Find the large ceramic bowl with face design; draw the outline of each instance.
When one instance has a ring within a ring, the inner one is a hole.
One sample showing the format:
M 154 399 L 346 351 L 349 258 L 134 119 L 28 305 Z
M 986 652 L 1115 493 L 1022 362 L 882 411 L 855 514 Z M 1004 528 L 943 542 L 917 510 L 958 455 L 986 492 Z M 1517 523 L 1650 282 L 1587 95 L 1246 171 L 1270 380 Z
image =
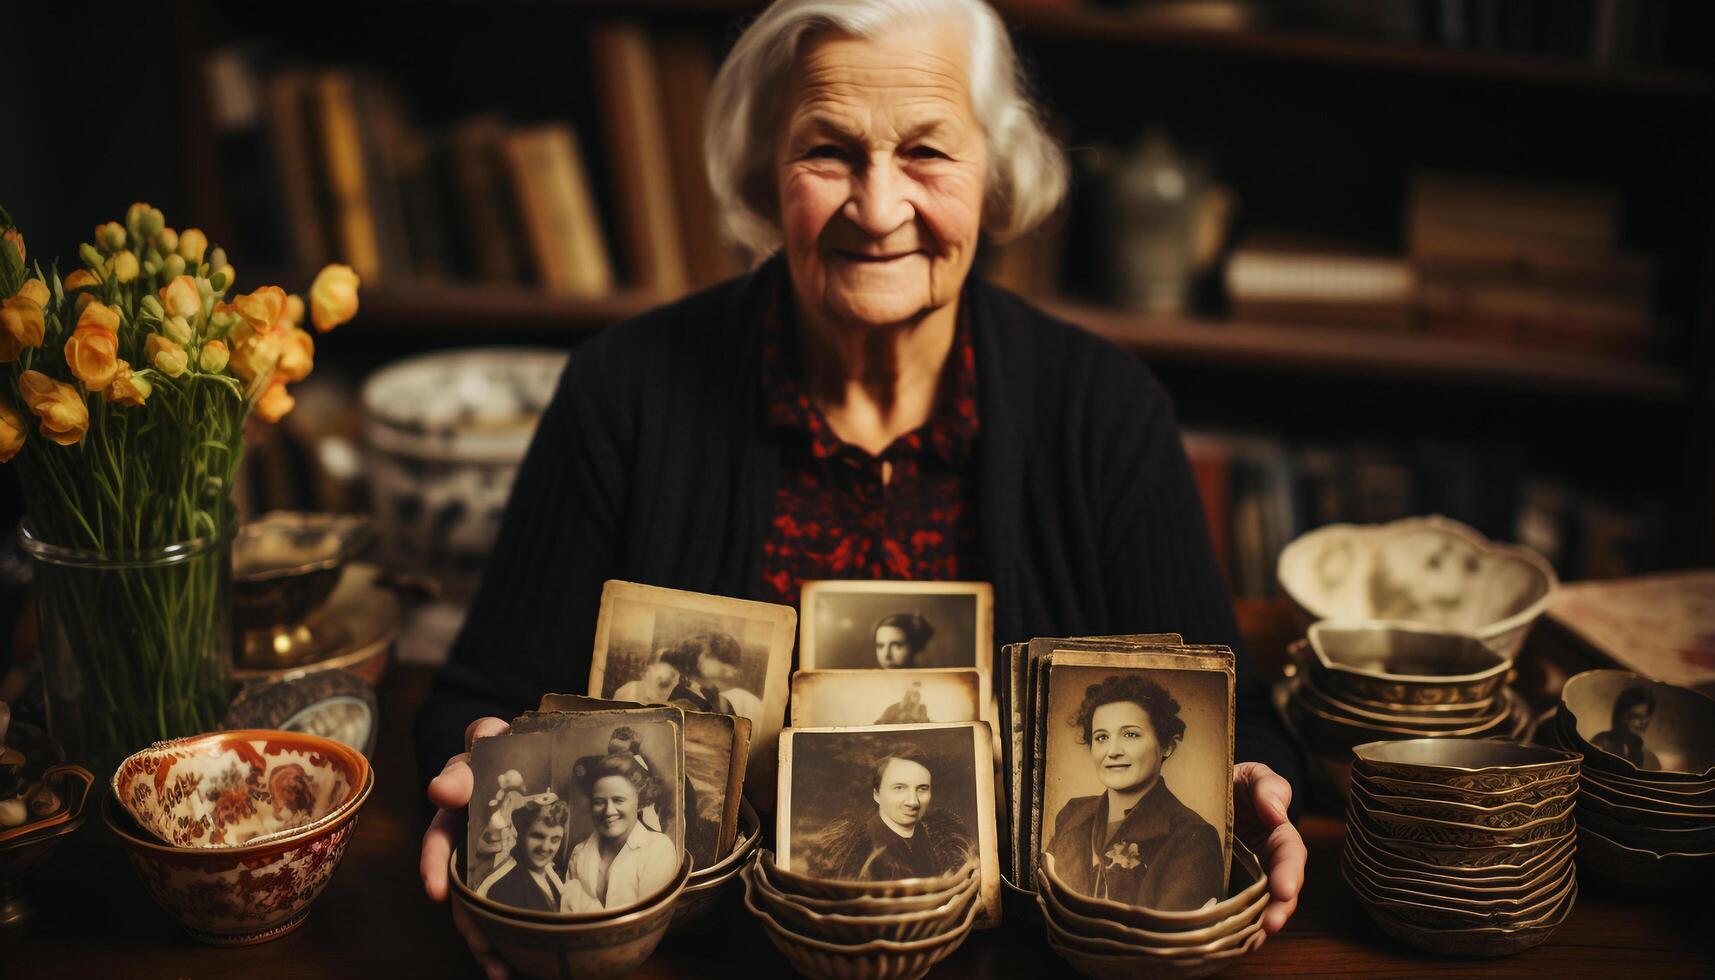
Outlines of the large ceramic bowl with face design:
M 1334 524 L 1309 532 L 1287 545 L 1277 562 L 1277 576 L 1284 590 L 1311 620 L 1394 620 L 1471 632 L 1509 662 L 1517 655 L 1531 626 L 1548 608 L 1559 585 L 1555 571 L 1541 556 L 1523 547 L 1493 543 L 1465 524 L 1438 516 L 1405 519 L 1382 525 Z
M 1586 756 L 1586 766 L 1661 783 L 1698 782 L 1715 779 L 1715 701 L 1688 688 L 1662 683 L 1622 670 L 1590 670 L 1574 676 L 1562 687 L 1559 734 Z
M 306 733 L 258 729 L 240 729 L 159 742 L 125 759 L 111 778 L 112 791 L 140 828 L 174 847 L 217 849 L 242 848 L 267 841 L 301 837 L 337 820 L 357 804 L 372 775 L 364 754 L 338 741 Z

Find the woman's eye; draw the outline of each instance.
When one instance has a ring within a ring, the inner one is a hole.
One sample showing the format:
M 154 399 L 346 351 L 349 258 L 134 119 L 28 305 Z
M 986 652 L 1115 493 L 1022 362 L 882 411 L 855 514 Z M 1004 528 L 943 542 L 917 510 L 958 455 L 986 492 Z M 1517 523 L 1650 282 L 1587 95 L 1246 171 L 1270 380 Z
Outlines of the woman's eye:
M 947 159 L 947 155 L 933 147 L 925 145 L 919 145 L 911 148 L 908 152 L 908 155 L 916 159 Z
M 831 144 L 824 144 L 812 148 L 806 154 L 806 158 L 841 160 L 845 159 L 845 151 L 839 147 Z
M 1124 737 L 1128 739 L 1135 739 L 1139 737 L 1139 733 L 1135 732 L 1124 732 Z

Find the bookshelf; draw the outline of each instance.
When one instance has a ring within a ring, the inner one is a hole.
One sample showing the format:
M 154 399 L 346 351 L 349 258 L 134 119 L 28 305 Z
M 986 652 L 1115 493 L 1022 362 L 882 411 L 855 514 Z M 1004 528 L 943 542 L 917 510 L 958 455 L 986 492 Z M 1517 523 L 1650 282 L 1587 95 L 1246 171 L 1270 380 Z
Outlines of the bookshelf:
M 1282 417 L 1281 393 L 1320 405 L 1305 417 L 1337 420 L 1348 383 L 1400 391 L 1400 401 L 1473 400 L 1507 425 L 1509 433 L 1543 431 L 1539 454 L 1571 456 L 1602 493 L 1649 493 L 1674 514 L 1668 564 L 1715 563 L 1715 343 L 1715 78 L 1715 59 L 1704 56 L 1692 67 L 1448 46 L 1280 26 L 1254 30 L 1212 30 L 1168 24 L 1068 0 L 996 0 L 1053 114 L 1064 123 L 1073 149 L 1121 142 L 1158 119 L 1226 150 L 1223 174 L 1245 198 L 1244 219 L 1274 229 L 1326 218 L 1328 232 L 1399 248 L 1401 202 L 1411 171 L 1424 168 L 1609 184 L 1625 201 L 1624 244 L 1646 252 L 1661 272 L 1647 357 L 1625 357 L 1480 342 L 1425 331 L 1369 330 L 1223 314 L 1219 302 L 1182 315 L 1146 315 L 1107 305 L 1089 280 L 1068 272 L 1037 301 L 1046 311 L 1115 341 L 1149 362 L 1168 384 L 1214 386 L 1228 420 L 1238 417 L 1264 429 Z M 421 37 L 355 29 L 332 37 L 304 21 L 197 0 L 180 0 L 183 84 L 180 149 L 186 196 L 214 234 L 238 223 L 221 209 L 225 173 L 205 119 L 211 99 L 195 67 L 222 40 L 255 33 L 304 50 L 311 65 L 369 68 L 397 83 L 430 128 L 448 127 L 472 113 L 495 110 L 521 124 L 566 120 L 581 143 L 619 285 L 600 298 L 555 297 L 528 283 L 395 280 L 364 291 L 363 332 L 329 339 L 332 358 L 502 340 L 568 346 L 610 324 L 646 311 L 674 295 L 639 280 L 636 243 L 614 235 L 628 195 L 613 186 L 612 100 L 590 81 L 589 39 L 617 17 L 640 23 L 651 35 L 703 39 L 715 59 L 762 3 L 751 0 L 583 0 L 490 4 L 443 0 L 421 6 Z M 1091 268 L 1098 239 L 1087 220 L 1073 227 L 1062 269 Z M 497 46 L 509 53 L 454 81 L 436 67 Z M 1418 436 L 1429 410 L 1402 409 L 1394 423 L 1402 444 Z M 386 23 L 388 5 L 361 0 L 350 5 L 359 24 Z M 1631 438 L 1624 426 L 1651 426 L 1646 438 Z

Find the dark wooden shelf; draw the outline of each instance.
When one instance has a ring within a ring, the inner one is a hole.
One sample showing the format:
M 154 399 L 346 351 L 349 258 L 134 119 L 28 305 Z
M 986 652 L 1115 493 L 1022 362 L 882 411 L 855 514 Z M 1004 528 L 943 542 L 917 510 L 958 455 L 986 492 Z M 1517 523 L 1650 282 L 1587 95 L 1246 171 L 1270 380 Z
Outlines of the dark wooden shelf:
M 1162 362 L 1201 363 L 1254 369 L 1386 378 L 1422 384 L 1445 384 L 1525 391 L 1553 391 L 1636 401 L 1680 402 L 1688 395 L 1687 381 L 1669 366 L 1532 352 L 1411 333 L 1391 333 L 1143 314 L 1057 300 L 1039 300 L 1040 305 L 1054 315 L 1109 338 L 1144 357 Z M 594 331 L 667 302 L 668 298 L 641 291 L 629 291 L 598 299 L 548 296 L 522 287 L 438 284 L 366 291 L 356 326 L 363 330 L 434 332 L 451 339 L 479 341 L 485 334 L 567 336 Z

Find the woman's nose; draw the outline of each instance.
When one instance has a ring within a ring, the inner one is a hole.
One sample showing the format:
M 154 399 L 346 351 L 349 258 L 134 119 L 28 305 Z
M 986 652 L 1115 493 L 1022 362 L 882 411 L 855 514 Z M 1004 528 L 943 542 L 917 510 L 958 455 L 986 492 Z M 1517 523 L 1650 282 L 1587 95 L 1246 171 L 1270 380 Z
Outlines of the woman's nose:
M 872 238 L 884 238 L 914 219 L 914 209 L 909 200 L 907 180 L 891 161 L 873 161 L 855 177 L 851 195 L 843 210 L 846 217 Z

